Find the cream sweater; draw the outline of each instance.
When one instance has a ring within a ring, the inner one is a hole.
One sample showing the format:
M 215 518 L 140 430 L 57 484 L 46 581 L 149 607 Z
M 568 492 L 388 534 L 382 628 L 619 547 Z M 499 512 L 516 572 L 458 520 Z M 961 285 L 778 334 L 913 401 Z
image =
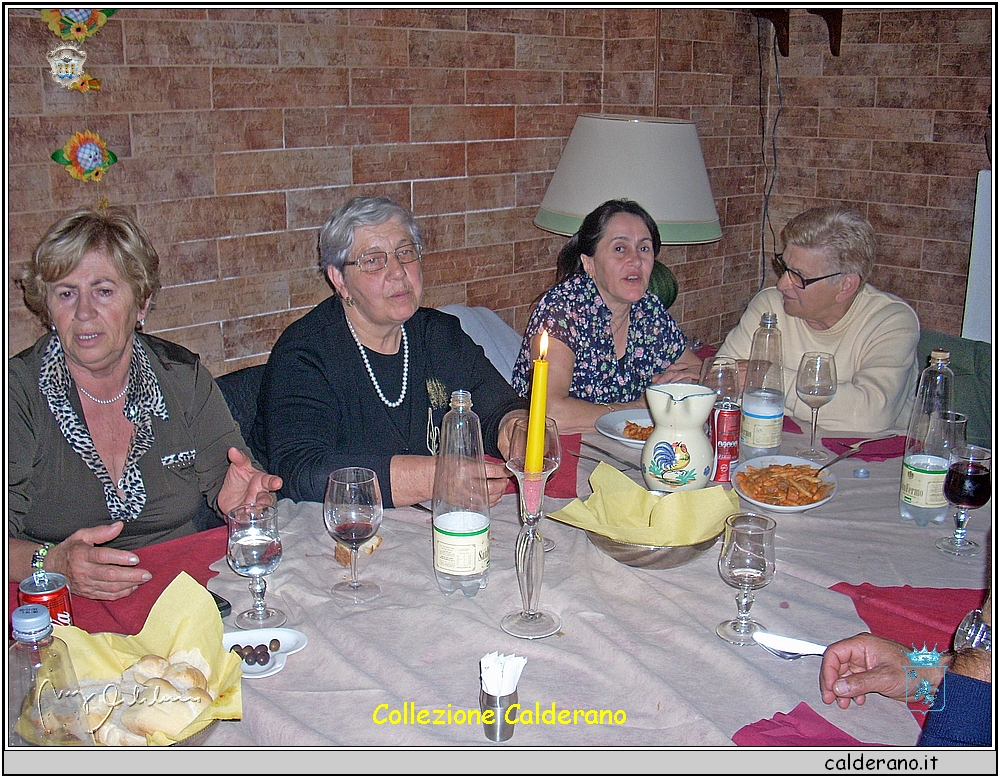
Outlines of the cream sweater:
M 802 355 L 808 351 L 825 351 L 834 354 L 838 376 L 838 390 L 832 401 L 819 410 L 819 426 L 829 431 L 875 433 L 889 429 L 905 430 L 914 399 L 918 374 L 916 353 L 920 327 L 916 312 L 900 298 L 865 284 L 842 319 L 830 329 L 823 331 L 811 329 L 804 320 L 785 314 L 780 291 L 773 287 L 764 289 L 751 300 L 737 327 L 729 333 L 719 351 L 719 355 L 748 359 L 753 335 L 760 323 L 762 312 L 776 312 L 782 337 L 783 367 L 786 412 L 797 419 L 809 422 L 811 409 L 798 399 L 795 390 L 797 368 Z

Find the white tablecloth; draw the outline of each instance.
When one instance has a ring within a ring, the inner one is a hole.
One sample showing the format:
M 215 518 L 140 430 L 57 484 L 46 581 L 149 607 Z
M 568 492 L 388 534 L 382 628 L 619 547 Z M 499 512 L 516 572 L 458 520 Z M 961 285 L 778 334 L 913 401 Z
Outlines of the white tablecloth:
M 876 696 L 847 710 L 822 704 L 818 690 L 818 657 L 784 662 L 758 648 L 730 646 L 715 635 L 716 624 L 735 615 L 735 591 L 723 583 L 717 572 L 718 545 L 690 564 L 673 570 L 647 571 L 622 566 L 592 546 L 582 531 L 546 519 L 542 527 L 558 544 L 546 557 L 541 606 L 562 616 L 562 632 L 546 639 L 526 642 L 507 635 L 498 627 L 501 617 L 521 607 L 512 556 L 518 528 L 516 496 L 507 495 L 492 514 L 490 584 L 474 598 L 441 594 L 432 577 L 430 515 L 411 508 L 386 511 L 380 549 L 360 560 L 360 576 L 380 583 L 384 595 L 367 605 L 344 606 L 331 599 L 329 588 L 349 572 L 333 560 L 334 543 L 324 531 L 319 503 L 279 503 L 284 556 L 278 570 L 269 578 L 268 600 L 289 614 L 286 626 L 305 632 L 310 643 L 274 677 L 243 681 L 243 720 L 217 725 L 206 745 L 487 746 L 481 725 L 456 723 L 456 710 L 478 709 L 479 658 L 493 650 L 528 657 L 518 690 L 521 708 L 625 711 L 623 724 L 517 724 L 509 746 L 732 746 L 731 735 L 742 726 L 806 702 L 831 722 L 863 741 L 913 746 L 920 730 L 903 704 Z M 873 476 L 865 481 L 851 478 L 856 459 L 834 465 L 841 491 L 826 507 L 802 514 L 777 516 L 777 573 L 773 582 L 757 593 L 752 613 L 772 631 L 825 643 L 865 630 L 850 599 L 827 588 L 834 582 L 981 588 L 985 579 L 983 556 L 968 564 L 946 559 L 932 547 L 943 527 L 920 529 L 901 522 L 896 513 L 899 459 L 867 466 Z M 246 585 L 222 560 L 212 567 L 222 573 L 209 584 L 242 611 L 251 601 Z M 452 724 L 379 724 L 373 718 L 404 710 L 452 711 Z M 590 440 L 638 461 L 639 452 L 595 434 Z M 990 511 L 974 513 L 971 536 L 983 541 Z M 593 465 L 581 461 L 581 487 Z M 547 500 L 550 510 L 568 501 Z

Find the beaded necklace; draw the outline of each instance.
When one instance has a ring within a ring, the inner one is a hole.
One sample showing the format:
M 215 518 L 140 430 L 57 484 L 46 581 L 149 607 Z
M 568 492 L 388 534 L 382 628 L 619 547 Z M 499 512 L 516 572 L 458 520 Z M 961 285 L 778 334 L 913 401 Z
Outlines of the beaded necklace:
M 349 318 L 345 315 L 349 330 L 359 350 L 371 381 L 381 401 L 389 408 L 398 408 L 402 403 L 407 393 L 409 352 L 407 334 L 405 327 L 401 326 L 403 350 L 402 388 L 398 398 L 394 403 L 388 400 L 382 390 L 372 368 L 365 350 Z
M 127 382 L 125 386 L 115 397 L 107 400 L 101 400 L 92 395 L 84 388 L 78 384 L 77 386 L 85 396 L 94 402 L 103 405 L 109 405 L 114 403 L 123 398 L 127 392 L 129 387 Z

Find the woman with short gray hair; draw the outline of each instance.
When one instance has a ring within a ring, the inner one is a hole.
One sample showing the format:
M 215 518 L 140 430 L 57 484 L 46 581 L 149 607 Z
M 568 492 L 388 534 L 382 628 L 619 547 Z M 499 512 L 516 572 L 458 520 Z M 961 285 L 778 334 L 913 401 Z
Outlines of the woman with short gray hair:
M 728 335 L 717 353 L 742 360 L 748 359 L 752 338 L 764 312 L 775 312 L 782 337 L 785 412 L 804 422 L 811 419 L 811 408 L 798 398 L 794 390 L 797 369 L 803 353 L 817 351 L 834 354 L 839 384 L 833 400 L 823 409 L 824 429 L 870 434 L 890 429 L 905 429 L 913 402 L 918 372 L 916 353 L 920 326 L 916 313 L 905 301 L 866 282 L 875 261 L 875 229 L 862 215 L 841 205 L 809 209 L 790 220 L 780 234 L 785 248 L 771 258 L 777 284 L 756 293 L 737 326 Z
M 365 466 L 377 472 L 386 507 L 410 505 L 432 497 L 437 433 L 454 389 L 469 390 L 480 419 L 486 452 L 505 459 L 514 418 L 523 414 L 524 404 L 475 343 L 462 330 L 457 317 L 420 306 L 423 294 L 423 241 L 412 212 L 386 197 L 355 197 L 336 210 L 319 233 L 319 262 L 335 293 L 285 330 L 272 350 L 262 382 L 255 450 L 265 451 L 269 466 L 285 480 L 282 494 L 295 500 L 323 501 L 329 473 L 344 466 Z M 501 463 L 486 463 L 491 502 L 497 503 L 504 492 L 509 474 Z

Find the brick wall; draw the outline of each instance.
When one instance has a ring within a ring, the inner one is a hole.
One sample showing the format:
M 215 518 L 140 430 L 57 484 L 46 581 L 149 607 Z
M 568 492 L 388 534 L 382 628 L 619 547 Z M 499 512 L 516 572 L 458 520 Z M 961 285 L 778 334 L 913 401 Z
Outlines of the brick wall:
M 57 41 L 34 10 L 8 8 L 8 271 L 14 277 L 49 223 L 73 208 L 95 204 L 100 197 L 133 210 L 161 252 L 163 287 L 146 329 L 197 350 L 216 375 L 263 360 L 281 330 L 330 293 L 316 268 L 315 235 L 331 210 L 355 193 L 385 193 L 414 208 L 427 237 L 424 304 L 487 305 L 520 330 L 534 298 L 551 282 L 560 239 L 536 229 L 531 221 L 577 114 L 598 111 L 670 116 L 697 123 L 724 232 L 723 241 L 702 247 L 666 247 L 660 256 L 680 278 L 682 291 L 672 311 L 688 334 L 717 343 L 736 321 L 759 280 L 762 191 L 757 20 L 744 10 L 650 9 L 143 9 L 123 8 L 86 44 L 86 71 L 104 83 L 101 92 L 72 93 L 51 82 L 44 57 Z M 776 230 L 801 207 L 843 198 L 865 211 L 878 230 L 883 247 L 876 283 L 911 300 L 928 325 L 957 334 L 961 325 L 976 170 L 989 165 L 982 142 L 991 91 L 992 20 L 988 9 L 928 11 L 846 11 L 842 57 L 830 57 L 824 21 L 803 11 L 793 12 L 791 57 L 779 61 L 784 109 L 778 126 L 779 174 L 770 206 Z M 120 158 L 100 185 L 74 182 L 48 155 L 82 128 L 98 132 Z M 31 344 L 41 332 L 11 283 L 8 302 L 9 354 Z M 764 87 L 771 117 L 778 103 L 773 63 L 764 51 Z

